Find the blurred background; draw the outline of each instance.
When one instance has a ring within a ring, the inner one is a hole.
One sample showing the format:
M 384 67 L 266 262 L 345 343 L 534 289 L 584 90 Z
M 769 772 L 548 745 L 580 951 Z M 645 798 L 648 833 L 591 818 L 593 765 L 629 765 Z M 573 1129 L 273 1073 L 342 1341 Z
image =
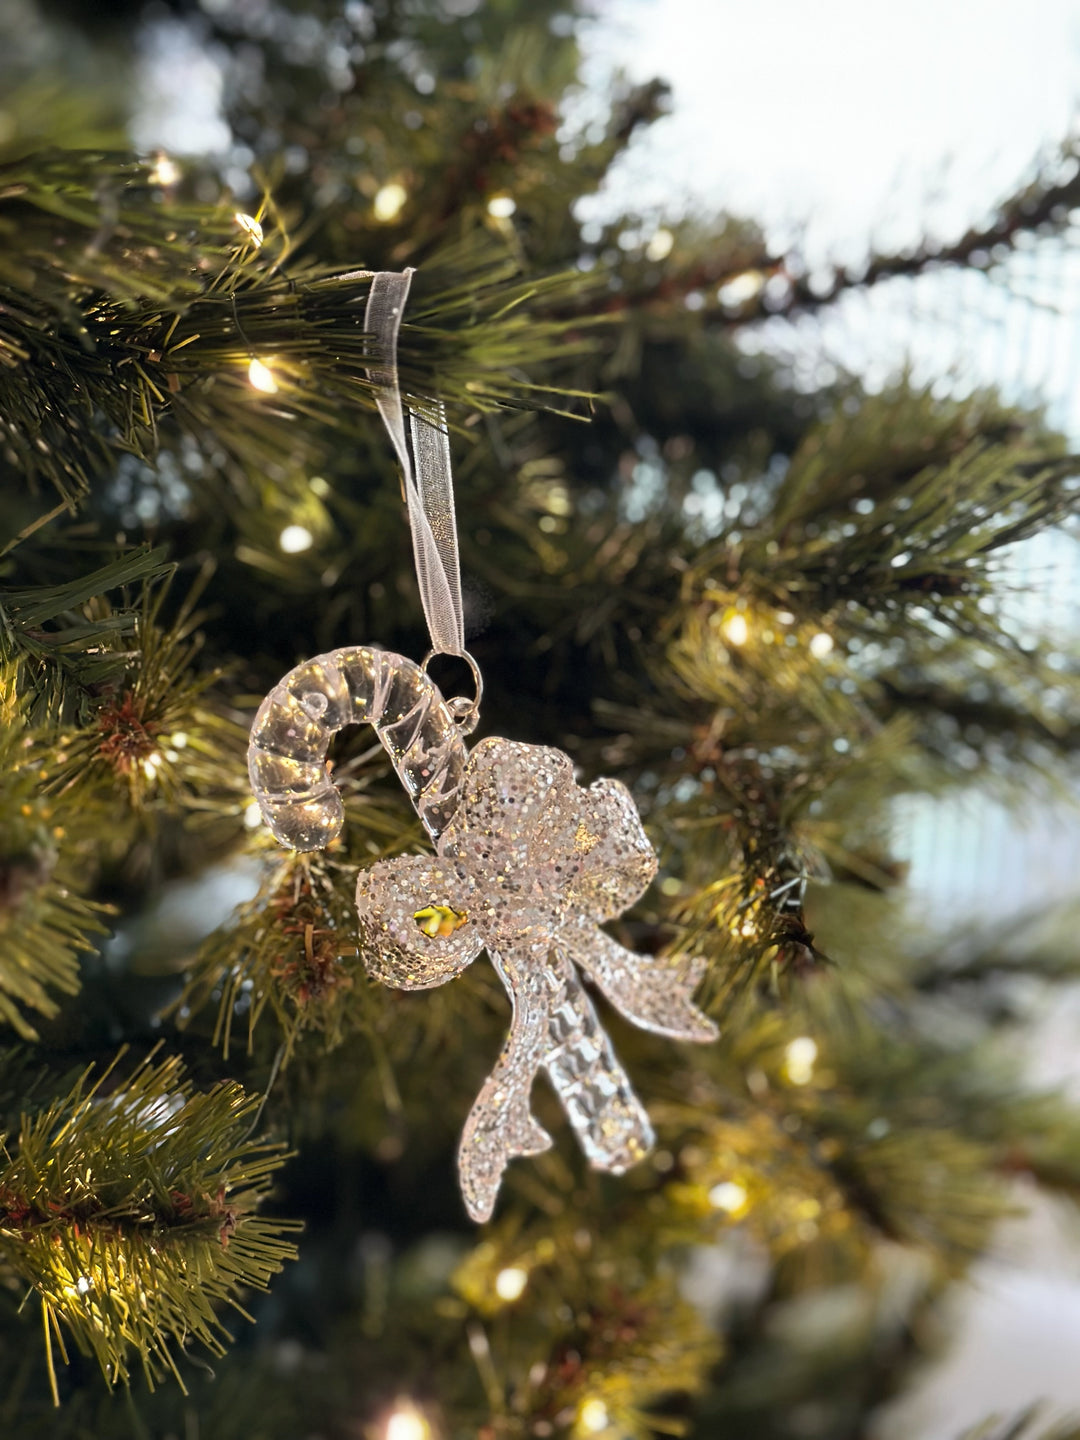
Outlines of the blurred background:
M 851 0 L 781 0 L 753 7 L 722 0 L 595 0 L 592 19 L 579 26 L 585 87 L 573 100 L 567 128 L 578 129 L 594 113 L 600 135 L 612 82 L 660 77 L 671 85 L 671 111 L 630 144 L 599 192 L 577 203 L 585 241 L 629 210 L 641 216 L 643 232 L 682 216 L 750 215 L 762 224 L 773 253 L 798 249 L 811 272 L 860 263 L 871 249 L 888 254 L 928 238 L 946 244 L 1044 166 L 1075 131 L 1080 95 L 1080 6 L 1069 0 L 912 0 L 903 10 Z M 1069 235 L 1022 249 L 991 275 L 943 268 L 853 291 L 819 314 L 778 318 L 739 337 L 745 353 L 778 356 L 809 392 L 851 371 L 872 391 L 902 374 L 956 396 L 991 383 L 1010 401 L 1046 406 L 1049 422 L 1080 444 L 1080 244 Z M 1063 1209 L 1031 1195 L 1032 1215 L 1002 1227 L 997 1256 L 979 1266 L 953 1303 L 954 1349 L 915 1392 L 881 1419 L 880 1440 L 946 1440 L 994 1412 L 1013 1412 L 1036 1398 L 1080 1410 L 1080 1239 Z M 895 846 L 909 865 L 909 904 L 942 934 L 1038 926 L 1047 909 L 1080 901 L 1080 821 L 1073 798 L 1017 811 L 974 785 L 967 794 L 898 800 Z M 138 147 L 178 154 L 220 153 L 224 178 L 241 201 L 257 195 L 245 148 L 233 146 L 221 109 L 225 73 L 190 22 L 149 5 L 140 21 L 142 58 L 131 132 Z M 1011 558 L 1014 612 L 1033 629 L 1076 635 L 1080 624 L 1080 546 L 1057 532 L 1022 543 Z M 1051 1005 L 1033 982 L 1026 1039 L 1033 1080 L 1080 1089 L 1080 987 L 1065 1001 L 1058 986 Z M 702 1265 L 701 1286 L 709 1301 L 746 1278 Z M 218 884 L 222 910 L 250 892 L 243 879 Z M 480 0 L 456 0 L 448 8 L 465 20 Z M 203 0 L 210 14 L 229 0 Z
M 890 254 L 924 242 L 948 245 L 1030 177 L 1060 163 L 1061 141 L 1075 134 L 1080 83 L 1080 4 L 1056 0 L 910 0 L 902 9 L 850 0 L 778 0 L 757 7 L 720 0 L 596 0 L 579 28 L 584 80 L 563 120 L 569 132 L 603 131 L 611 87 L 623 75 L 638 83 L 658 75 L 671 85 L 670 111 L 635 137 L 598 192 L 576 203 L 585 242 L 631 210 L 662 260 L 664 226 L 685 217 L 751 216 L 763 226 L 769 251 L 797 254 L 824 294 L 838 265 L 857 268 L 871 251 Z M 732 283 L 731 306 L 759 297 L 779 314 L 737 336 L 748 367 L 767 356 L 808 395 L 852 372 L 871 394 L 902 374 L 942 395 L 962 396 L 990 383 L 1012 402 L 1045 407 L 1048 420 L 1080 447 L 1080 218 L 1070 229 L 1016 248 L 989 272 L 928 267 L 848 293 L 822 310 L 788 314 L 785 276 L 748 271 Z M 949 1440 L 993 1411 L 1010 1412 L 1041 1396 L 1057 1410 L 1080 1409 L 1080 1239 L 1057 1201 L 1025 1195 L 1032 1213 L 1001 1226 L 995 1250 L 958 1289 L 947 1310 L 955 1341 L 945 1361 L 929 1366 L 915 1390 L 880 1414 L 874 1440 Z M 1080 922 L 1080 793 L 1016 807 L 977 784 L 964 791 L 896 802 L 894 847 L 908 867 L 908 907 L 945 945 L 1021 928 L 1037 946 L 1041 927 Z M 258 201 L 252 149 L 234 139 L 224 118 L 225 69 L 194 8 L 99 6 L 101 22 L 137 27 L 138 58 L 130 101 L 131 141 L 141 151 L 217 156 L 219 172 L 241 204 Z M 1080 546 L 1067 534 L 1052 531 L 1017 546 L 1008 558 L 1006 607 L 1017 625 L 1074 638 L 1080 625 Z M 1013 979 L 1010 999 L 1027 1017 L 1013 1038 L 1034 1081 L 1063 1086 L 1080 1099 L 1080 986 L 1056 987 L 1052 1005 L 1042 984 Z M 179 892 L 164 924 L 213 926 L 254 889 L 253 872 L 240 865 Z M 753 1281 L 754 1257 L 702 1257 L 691 1284 L 707 1306 Z M 256 0 L 201 0 L 204 16 L 231 8 L 258 12 Z M 484 0 L 445 0 L 444 8 L 465 21 Z M 719 491 L 700 501 L 705 522 L 708 505 L 725 503 Z M 16 17 L 23 0 L 4 0 Z
M 604 192 L 582 203 L 583 214 L 600 221 L 633 206 L 663 214 L 726 211 L 758 217 L 777 252 L 796 245 L 811 268 L 861 262 L 869 250 L 898 251 L 924 237 L 950 242 L 1074 134 L 1080 97 L 1080 6 L 1068 0 L 917 0 L 903 9 L 832 0 L 810 6 L 791 0 L 758 7 L 694 0 L 620 0 L 597 7 L 597 20 L 584 31 L 589 74 L 599 90 L 618 66 L 639 80 L 658 73 L 673 84 L 673 107 L 620 162 Z M 942 393 L 959 394 L 993 383 L 1011 400 L 1043 405 L 1052 423 L 1080 443 L 1080 245 L 1070 236 L 1021 250 L 994 276 L 944 269 L 854 292 L 818 316 L 776 319 L 740 339 L 746 353 L 779 355 L 811 389 L 838 372 L 857 372 L 871 390 L 905 371 Z M 1031 1193 L 1032 1214 L 1001 1228 L 995 1257 L 979 1265 L 952 1303 L 953 1349 L 879 1424 L 880 1440 L 945 1440 L 993 1412 L 1010 1413 L 1039 1396 L 1065 1411 L 1080 1409 L 1080 1240 L 1073 1216 Z M 908 905 L 945 936 L 968 928 L 1037 930 L 1049 910 L 1080 903 L 1080 791 L 1054 807 L 1043 801 L 1016 811 L 974 786 L 965 794 L 897 802 L 896 849 L 909 862 Z M 1019 545 L 1011 558 L 1012 612 L 1033 629 L 1075 637 L 1080 629 L 1080 550 L 1072 537 L 1056 532 Z M 1032 983 L 1025 1045 L 1032 1078 L 1080 1094 L 1080 989 L 1051 1001 Z

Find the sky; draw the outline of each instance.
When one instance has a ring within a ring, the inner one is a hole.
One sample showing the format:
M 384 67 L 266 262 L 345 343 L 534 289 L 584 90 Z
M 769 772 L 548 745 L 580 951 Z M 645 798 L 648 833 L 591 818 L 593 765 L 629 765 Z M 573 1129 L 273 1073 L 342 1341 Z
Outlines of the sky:
M 880 0 L 776 0 L 756 5 L 730 0 L 597 0 L 600 18 L 586 29 L 587 77 L 597 84 L 616 66 L 641 80 L 659 74 L 674 86 L 674 113 L 653 127 L 619 170 L 612 195 L 668 207 L 692 201 L 759 217 L 777 226 L 809 220 L 813 242 L 831 253 L 851 247 L 858 253 L 871 233 L 885 245 L 914 239 L 927 216 L 945 231 L 961 228 L 1014 182 L 1041 149 L 1066 134 L 1075 118 L 1080 90 L 1080 7 L 1075 0 L 906 0 L 902 6 Z

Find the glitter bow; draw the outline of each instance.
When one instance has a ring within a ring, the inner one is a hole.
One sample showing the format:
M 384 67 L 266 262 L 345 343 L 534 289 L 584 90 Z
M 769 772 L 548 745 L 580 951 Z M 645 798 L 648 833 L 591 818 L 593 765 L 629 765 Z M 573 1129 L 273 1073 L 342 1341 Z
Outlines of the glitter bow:
M 508 1160 L 548 1149 L 552 1139 L 531 1115 L 528 1097 L 538 1069 L 546 1069 L 592 1166 L 619 1173 L 646 1154 L 654 1139 L 650 1123 L 574 969 L 578 966 L 626 1018 L 645 1029 L 677 1039 L 704 1042 L 715 1039 L 716 1027 L 691 1003 L 700 970 L 630 953 L 598 927 L 636 902 L 655 874 L 657 862 L 628 791 L 619 782 L 603 778 L 584 790 L 574 782 L 570 757 L 555 749 L 492 738 L 479 743 L 468 758 L 458 809 L 437 843 L 437 855 L 401 857 L 377 863 L 359 876 L 357 894 L 361 941 L 368 969 L 387 985 L 405 989 L 433 988 L 458 975 L 485 947 L 510 996 L 513 1011 L 509 1040 L 468 1116 L 459 1151 L 459 1172 L 467 1209 L 475 1220 L 489 1219 Z

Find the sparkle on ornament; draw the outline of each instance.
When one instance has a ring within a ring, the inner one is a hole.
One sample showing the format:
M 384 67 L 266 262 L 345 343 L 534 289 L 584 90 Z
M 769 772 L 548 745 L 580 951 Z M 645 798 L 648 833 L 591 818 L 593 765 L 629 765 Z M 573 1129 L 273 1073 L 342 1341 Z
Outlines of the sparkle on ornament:
M 255 217 L 243 212 L 236 212 L 233 217 L 235 222 L 239 227 L 257 247 L 261 246 L 264 238 L 263 229 L 260 223 Z
M 498 1273 L 495 1280 L 495 1291 L 500 1298 L 508 1302 L 516 1301 L 521 1296 L 525 1289 L 528 1281 L 528 1274 L 526 1270 L 517 1266 L 505 1268 Z
M 253 388 L 265 394 L 275 394 L 278 390 L 278 384 L 273 374 L 266 364 L 256 357 L 251 357 L 248 368 L 248 379 Z
M 709 1192 L 708 1199 L 712 1206 L 729 1214 L 736 1215 L 744 1209 L 748 1198 L 747 1192 L 743 1186 L 733 1181 L 725 1181 L 714 1186 Z
M 721 624 L 721 630 L 725 638 L 733 645 L 738 647 L 744 645 L 749 637 L 749 627 L 745 616 L 738 612 L 733 612 L 725 617 Z
M 439 837 L 437 856 L 407 856 L 377 862 L 358 876 L 357 905 L 361 942 L 369 970 L 378 980 L 403 989 L 425 989 L 447 982 L 487 948 L 513 998 L 515 1017 L 510 1039 L 469 1114 L 459 1151 L 459 1173 L 468 1211 L 477 1220 L 489 1219 L 509 1160 L 546 1150 L 552 1141 L 530 1113 L 530 1094 L 537 1071 L 546 1069 L 592 1166 L 621 1174 L 645 1155 L 654 1140 L 649 1118 L 615 1055 L 578 975 L 578 965 L 632 1023 L 672 1038 L 702 1042 L 715 1038 L 715 1026 L 691 1003 L 699 966 L 678 967 L 627 951 L 598 927 L 636 901 L 654 875 L 657 863 L 628 790 L 613 780 L 601 780 L 585 790 L 575 783 L 571 758 L 551 748 L 492 738 L 481 741 L 468 757 L 453 818 Z M 468 924 L 442 927 L 442 912 L 468 916 Z M 412 734 L 398 727 L 396 744 L 403 746 Z M 437 932 L 420 929 L 425 913 Z
M 672 252 L 675 237 L 669 229 L 659 228 L 653 235 L 647 244 L 645 253 L 648 260 L 656 262 L 664 259 Z
M 604 1402 L 596 1398 L 586 1400 L 582 1405 L 579 1414 L 580 1427 L 586 1432 L 596 1434 L 608 1428 L 610 1421 L 609 1413 Z
M 423 1415 L 410 1404 L 403 1402 L 396 1408 L 387 1421 L 385 1432 L 385 1440 L 430 1440 L 431 1429 Z
M 149 177 L 151 183 L 167 187 L 174 185 L 180 180 L 181 173 L 180 168 L 166 155 L 159 153 Z
M 834 642 L 831 636 L 826 632 L 818 632 L 811 639 L 809 643 L 809 649 L 812 656 L 818 659 L 823 659 L 829 655 L 834 648 Z
M 405 204 L 408 197 L 405 188 L 397 182 L 392 182 L 379 189 L 374 198 L 373 206 L 375 218 L 383 223 L 394 221 Z
M 788 1080 L 795 1085 L 807 1085 L 812 1078 L 814 1067 L 818 1054 L 817 1044 L 811 1037 L 803 1036 L 793 1039 L 787 1046 L 785 1052 L 785 1068 Z
M 301 553 L 309 549 L 313 543 L 313 535 L 306 527 L 296 524 L 292 524 L 285 527 L 281 532 L 279 538 L 279 547 L 285 554 L 294 554 Z
M 490 215 L 497 219 L 509 219 L 516 212 L 516 202 L 510 196 L 495 196 L 489 200 L 487 208 Z

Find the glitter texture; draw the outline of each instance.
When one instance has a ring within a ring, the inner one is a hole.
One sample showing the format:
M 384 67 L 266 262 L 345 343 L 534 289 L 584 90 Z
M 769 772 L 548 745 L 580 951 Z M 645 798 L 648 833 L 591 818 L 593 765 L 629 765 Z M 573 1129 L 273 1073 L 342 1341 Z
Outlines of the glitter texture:
M 437 837 L 437 854 L 380 861 L 358 877 L 357 902 L 362 945 L 370 972 L 388 985 L 406 989 L 432 988 L 458 975 L 485 947 L 511 998 L 513 1012 L 509 1039 L 467 1118 L 459 1152 L 459 1172 L 467 1209 L 476 1221 L 490 1217 L 508 1161 L 547 1150 L 552 1140 L 530 1113 L 532 1079 L 545 1068 L 592 1166 L 619 1174 L 646 1154 L 654 1139 L 649 1120 L 616 1056 L 577 973 L 579 967 L 629 1021 L 675 1039 L 703 1042 L 715 1039 L 716 1027 L 691 1003 L 700 968 L 675 965 L 629 952 L 598 928 L 637 901 L 656 873 L 656 859 L 627 789 L 607 778 L 583 790 L 574 781 L 571 759 L 558 750 L 492 738 L 475 746 L 457 790 L 457 809 Z M 449 912 L 468 917 L 457 926 L 424 924 L 418 918 Z

